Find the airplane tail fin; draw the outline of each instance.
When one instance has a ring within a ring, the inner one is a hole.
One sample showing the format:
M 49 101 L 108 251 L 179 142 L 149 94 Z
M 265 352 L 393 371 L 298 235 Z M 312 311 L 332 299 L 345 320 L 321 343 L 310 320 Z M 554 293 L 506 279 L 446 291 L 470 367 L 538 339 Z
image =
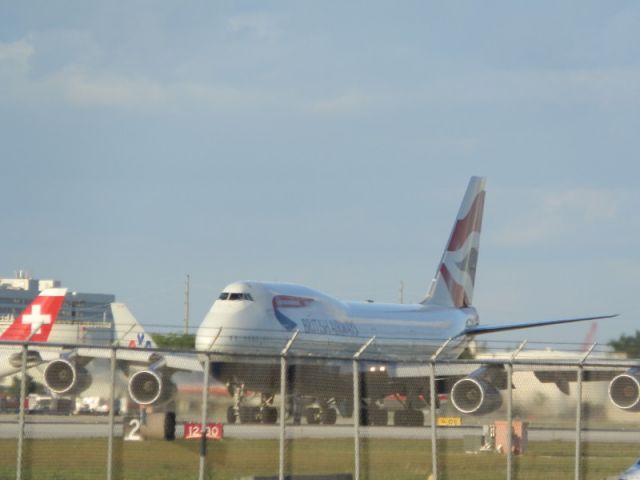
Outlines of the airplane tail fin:
M 58 314 L 64 301 L 67 288 L 52 288 L 44 290 L 33 300 L 4 332 L 0 335 L 0 339 L 4 340 L 46 342 L 48 339 L 52 328 L 57 319 Z
M 461 308 L 470 306 L 472 301 L 479 247 L 480 236 L 485 195 L 485 178 L 473 176 L 470 180 L 463 200 L 439 266 L 427 296 L 421 303 Z
M 114 339 L 117 345 L 126 347 L 137 348 L 158 348 L 150 335 L 147 334 L 141 325 L 133 315 L 125 304 L 119 303 L 112 303 L 111 306 L 114 324 Z

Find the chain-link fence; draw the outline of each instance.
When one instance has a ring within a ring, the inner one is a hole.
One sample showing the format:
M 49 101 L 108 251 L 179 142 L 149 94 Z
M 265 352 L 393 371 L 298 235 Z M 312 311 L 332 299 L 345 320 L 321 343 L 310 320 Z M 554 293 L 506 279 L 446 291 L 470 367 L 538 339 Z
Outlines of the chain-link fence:
M 1 343 L 0 479 L 250 479 L 256 478 L 449 479 L 614 479 L 640 455 L 640 361 L 614 358 L 606 351 L 539 350 L 525 345 L 509 349 L 488 347 L 466 360 L 450 358 L 445 342 L 423 357 L 405 358 L 399 345 L 386 351 L 384 343 L 369 339 L 357 348 L 334 349 L 332 345 L 293 337 L 273 354 L 274 348 L 248 347 L 242 356 L 224 352 L 182 352 L 97 346 Z

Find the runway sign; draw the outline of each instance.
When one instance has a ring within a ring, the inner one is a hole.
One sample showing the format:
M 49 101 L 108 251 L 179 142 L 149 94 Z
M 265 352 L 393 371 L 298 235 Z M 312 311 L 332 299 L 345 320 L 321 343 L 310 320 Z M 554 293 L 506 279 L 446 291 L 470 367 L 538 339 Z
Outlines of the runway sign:
M 462 425 L 462 421 L 460 417 L 438 417 L 437 420 L 437 426 L 460 426 Z
M 202 435 L 202 424 L 198 423 L 186 422 L 184 425 L 184 439 L 201 439 Z M 208 423 L 206 426 L 206 438 L 212 440 L 219 440 L 223 439 L 224 433 L 223 424 L 219 423 Z

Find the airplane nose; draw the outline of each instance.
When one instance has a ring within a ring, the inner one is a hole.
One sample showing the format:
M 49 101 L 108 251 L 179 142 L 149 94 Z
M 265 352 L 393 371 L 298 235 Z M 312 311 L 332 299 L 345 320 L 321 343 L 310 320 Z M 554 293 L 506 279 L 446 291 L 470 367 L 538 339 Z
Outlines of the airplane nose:
M 222 332 L 222 327 L 211 327 L 201 326 L 198 332 L 196 337 L 196 341 L 195 345 L 197 350 L 203 351 L 207 351 L 211 349 L 215 344 L 215 343 L 220 336 Z

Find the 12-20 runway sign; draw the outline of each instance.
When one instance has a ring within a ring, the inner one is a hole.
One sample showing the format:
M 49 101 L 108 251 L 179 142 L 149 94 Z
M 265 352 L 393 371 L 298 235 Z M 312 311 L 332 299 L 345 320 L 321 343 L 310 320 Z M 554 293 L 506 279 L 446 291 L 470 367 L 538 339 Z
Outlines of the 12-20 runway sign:
M 185 422 L 184 425 L 184 439 L 201 439 L 203 435 L 202 423 Z M 206 438 L 210 440 L 219 440 L 223 439 L 224 433 L 223 424 L 219 423 L 207 423 L 205 427 Z

